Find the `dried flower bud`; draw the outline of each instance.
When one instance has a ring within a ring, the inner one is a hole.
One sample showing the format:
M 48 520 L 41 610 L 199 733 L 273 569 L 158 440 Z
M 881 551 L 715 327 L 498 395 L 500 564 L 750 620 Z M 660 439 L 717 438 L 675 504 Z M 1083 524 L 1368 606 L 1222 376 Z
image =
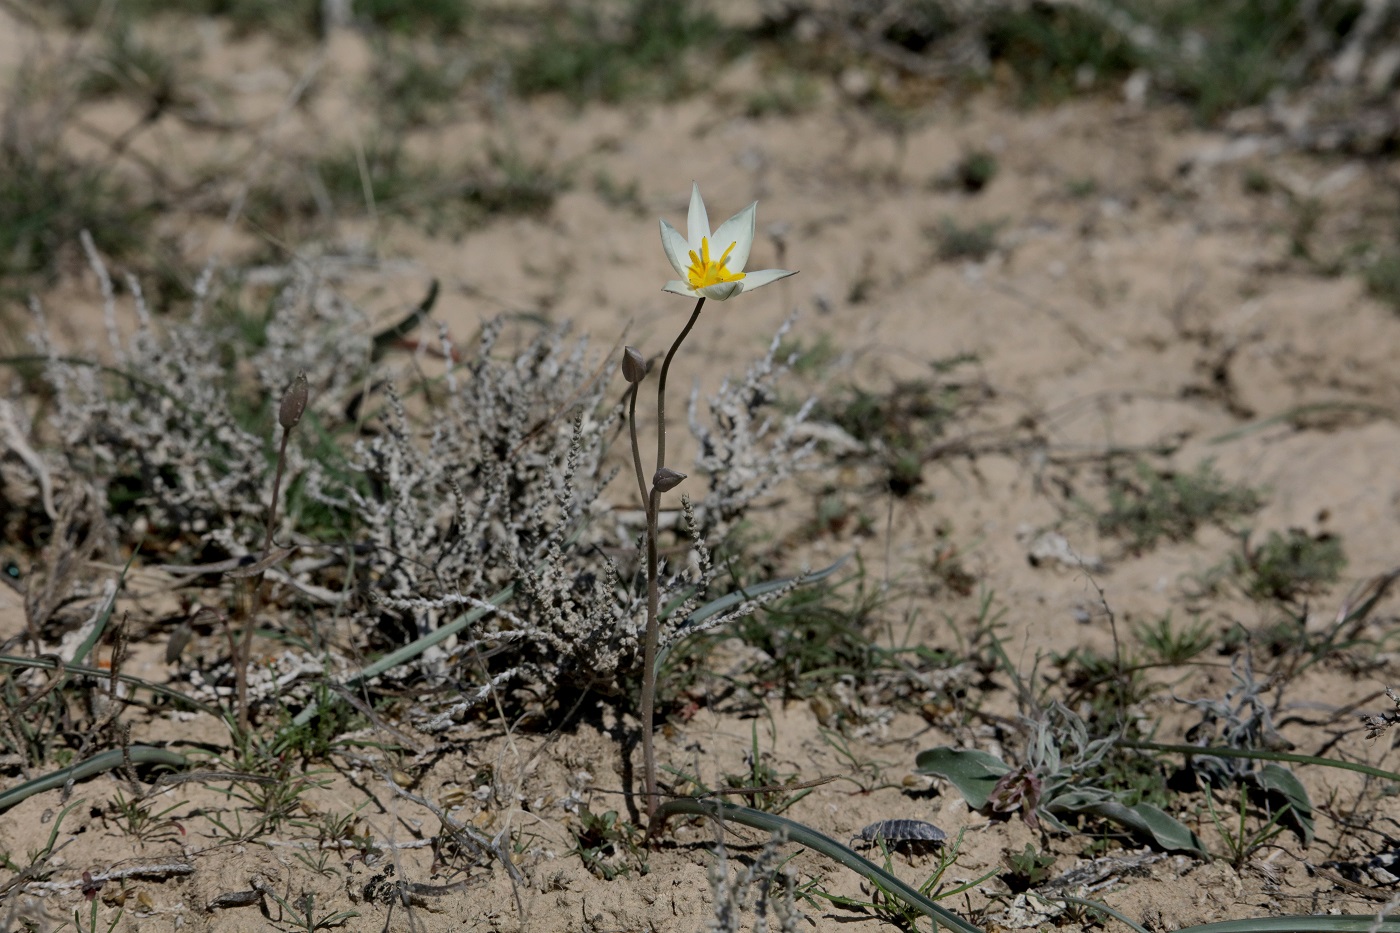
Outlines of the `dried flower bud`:
M 688 475 L 664 466 L 653 475 L 653 487 L 661 492 L 667 492 L 677 487 Z
M 303 372 L 298 374 L 294 381 L 283 396 L 279 410 L 278 421 L 283 429 L 289 430 L 297 425 L 303 414 L 308 403 L 309 387 L 307 376 Z
M 622 372 L 626 381 L 633 384 L 640 382 L 645 377 L 647 369 L 645 360 L 637 349 L 627 346 L 624 350 L 622 362 Z

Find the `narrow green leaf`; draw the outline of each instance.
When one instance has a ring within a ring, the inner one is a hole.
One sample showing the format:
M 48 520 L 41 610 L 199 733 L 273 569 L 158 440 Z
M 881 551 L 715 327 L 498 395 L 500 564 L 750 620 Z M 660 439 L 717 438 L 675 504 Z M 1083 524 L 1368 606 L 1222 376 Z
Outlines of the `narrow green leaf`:
M 921 752 L 916 756 L 916 769 L 919 773 L 936 775 L 950 781 L 964 797 L 971 809 L 980 809 L 986 805 L 988 799 L 999 779 L 1011 770 L 1010 766 L 994 755 L 975 749 L 959 749 L 943 746 Z
M 671 651 L 687 636 L 701 627 L 703 622 L 716 615 L 737 607 L 741 603 L 794 584 L 804 585 L 826 579 L 849 560 L 848 554 L 822 570 L 798 576 L 768 581 L 747 587 L 714 600 L 697 609 L 679 626 L 669 642 L 658 650 L 654 668 L 659 675 L 664 661 Z
M 1371 930 L 1377 933 L 1400 933 L 1400 919 L 1389 917 L 1379 919 L 1374 915 L 1304 915 L 1224 921 L 1178 929 L 1175 933 L 1366 933 Z

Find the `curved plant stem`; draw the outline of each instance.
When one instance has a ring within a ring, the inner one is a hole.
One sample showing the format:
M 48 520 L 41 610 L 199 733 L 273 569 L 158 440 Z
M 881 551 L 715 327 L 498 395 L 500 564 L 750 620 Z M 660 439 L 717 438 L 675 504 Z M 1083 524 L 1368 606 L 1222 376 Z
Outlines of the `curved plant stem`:
M 0 812 L 5 810 L 36 794 L 63 786 L 70 781 L 82 780 L 121 766 L 127 761 L 137 764 L 164 764 L 182 768 L 188 764 L 184 755 L 166 749 L 149 746 L 134 745 L 125 750 L 119 748 L 103 752 L 68 767 L 23 783 L 0 794 Z
M 675 354 L 696 323 L 706 300 L 702 296 L 697 302 L 687 323 L 671 346 L 661 366 L 658 383 L 657 424 L 657 437 L 658 435 L 656 470 L 661 470 L 665 465 L 666 430 L 665 423 L 665 404 L 667 379 L 670 365 Z
M 660 493 L 653 485 L 647 504 L 647 559 L 648 581 L 647 623 L 644 635 L 643 680 L 640 704 L 640 714 L 644 763 L 645 811 L 650 817 L 655 812 L 659 796 L 657 783 L 654 741 L 654 725 L 656 678 L 655 662 L 659 644 L 659 597 L 657 536 Z
M 647 513 L 647 570 L 648 592 L 646 629 L 644 637 L 643 679 L 640 704 L 640 712 L 644 765 L 645 811 L 650 817 L 656 810 L 658 796 L 653 729 L 656 685 L 655 662 L 659 641 L 658 522 L 660 493 L 653 482 L 649 496 L 644 491 Z M 670 365 L 676 353 L 697 321 L 706 299 L 702 296 L 697 302 L 688 321 L 667 352 L 660 370 L 658 381 L 657 426 L 657 456 L 655 469 L 658 473 L 665 465 L 666 432 L 665 419 L 666 384 Z M 646 482 L 637 452 L 635 465 L 640 486 L 645 490 Z
M 860 874 L 933 920 L 938 927 L 945 927 L 958 933 L 984 933 L 980 928 L 939 905 L 916 889 L 829 836 L 787 818 L 746 807 L 724 803 L 718 800 L 686 797 L 668 800 L 657 808 L 648 831 L 649 836 L 658 832 L 672 814 L 689 814 L 707 816 L 720 821 L 732 821 L 770 832 L 783 832 L 788 840 L 803 845 L 832 859 Z
M 51 656 L 33 658 L 0 654 L 0 666 L 19 669 L 30 668 L 61 671 L 62 675 L 71 675 L 108 680 L 113 676 L 111 671 L 77 664 L 63 664 Z M 135 676 L 118 672 L 115 677 L 118 681 L 170 699 L 218 718 L 222 719 L 225 714 L 223 710 L 190 697 L 170 687 L 144 680 Z

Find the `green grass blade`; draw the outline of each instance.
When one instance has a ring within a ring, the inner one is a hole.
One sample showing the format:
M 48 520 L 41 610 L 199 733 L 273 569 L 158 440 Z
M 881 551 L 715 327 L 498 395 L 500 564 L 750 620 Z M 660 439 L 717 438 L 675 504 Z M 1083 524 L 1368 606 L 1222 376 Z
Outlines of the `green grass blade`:
M 1115 744 L 1121 747 L 1134 749 L 1192 756 L 1205 756 L 1285 762 L 1320 766 L 1352 771 L 1380 778 L 1400 784 L 1400 774 L 1360 763 L 1312 756 L 1252 749 L 1243 749 L 1157 743 L 1126 740 L 1118 740 Z
M 1178 929 L 1175 933 L 1363 933 L 1372 929 L 1379 933 L 1400 933 L 1400 919 L 1385 918 L 1378 921 L 1375 915 L 1348 916 L 1322 915 L 1304 915 L 1300 916 L 1272 917 L 1218 922 Z
M 0 813 L 33 795 L 64 786 L 70 781 L 82 780 L 122 766 L 128 758 L 134 764 L 163 764 L 182 768 L 189 764 L 185 756 L 171 750 L 149 746 L 131 746 L 124 751 L 119 748 L 103 752 L 63 769 L 36 778 L 0 793 Z
M 653 826 L 662 825 L 671 814 L 687 814 L 707 816 L 722 821 L 732 821 L 770 832 L 782 832 L 791 841 L 805 846 L 834 860 L 878 884 L 913 908 L 931 918 L 936 925 L 961 933 L 984 933 L 981 929 L 939 905 L 914 888 L 834 839 L 790 819 L 750 808 L 714 800 L 687 797 L 668 800 L 659 806 L 653 819 Z

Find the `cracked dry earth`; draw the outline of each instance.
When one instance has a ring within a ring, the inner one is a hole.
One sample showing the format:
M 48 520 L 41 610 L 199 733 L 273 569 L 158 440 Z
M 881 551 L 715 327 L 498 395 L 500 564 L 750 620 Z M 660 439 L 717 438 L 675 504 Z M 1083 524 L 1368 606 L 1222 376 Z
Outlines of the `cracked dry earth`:
M 346 273 L 337 286 L 385 304 L 415 302 L 433 277 L 443 284 L 435 315 L 461 336 L 504 308 L 535 311 L 593 336 L 599 355 L 621 338 L 653 352 L 668 343 L 689 307 L 659 290 L 670 273 L 656 238 L 657 216 L 681 224 L 691 179 L 699 181 L 716 219 L 760 200 L 755 265 L 800 269 L 799 275 L 742 300 L 707 308 L 676 369 L 676 384 L 711 386 L 755 357 L 792 308 L 806 346 L 827 337 L 836 352 L 811 386 L 856 383 L 876 392 L 932 375 L 931 362 L 969 357 L 956 375 L 978 399 L 947 426 L 909 495 L 891 499 L 871 458 L 833 448 L 763 517 L 789 571 L 858 553 L 870 588 L 890 593 L 871 628 L 877 638 L 957 653 L 973 638 L 984 592 L 993 595 L 1004 650 L 1033 689 L 1064 697 L 1052 658 L 1078 648 L 1110 656 L 1136 623 L 1199 618 L 1218 639 L 1234 627 L 1258 633 L 1278 620 L 1279 609 L 1200 582 L 1241 548 L 1231 533 L 1207 526 L 1190 540 L 1137 553 L 1098 532 L 1092 515 L 1105 501 L 1103 458 L 1135 452 L 1185 472 L 1209 459 L 1227 480 L 1265 489 L 1266 505 L 1247 520 L 1258 536 L 1293 528 L 1339 536 L 1349 560 L 1339 584 L 1310 597 L 1307 626 L 1325 629 L 1353 586 L 1394 568 L 1400 530 L 1399 315 L 1367 295 L 1358 277 L 1326 275 L 1297 256 L 1298 204 L 1314 204 L 1313 248 L 1340 252 L 1351 232 L 1396 209 L 1394 163 L 1296 151 L 1238 159 L 1229 133 L 1201 130 L 1180 110 L 1123 103 L 1112 95 L 1038 109 L 1018 109 L 994 94 L 932 100 L 899 136 L 833 88 L 799 116 L 747 118 L 740 97 L 762 74 L 743 57 L 714 76 L 709 92 L 677 102 L 572 108 L 551 100 L 511 103 L 507 127 L 485 117 L 427 131 L 411 143 L 430 154 L 509 134 L 528 156 L 634 184 L 640 210 L 577 184 L 540 217 L 501 219 L 450 243 L 396 222 L 371 231 L 350 225 L 326 252 L 374 241 L 380 260 Z M 120 931 L 303 929 L 267 892 L 356 930 L 700 930 L 712 911 L 713 828 L 676 823 L 640 869 L 621 852 L 607 881 L 572 854 L 579 806 L 628 815 L 640 765 L 634 722 L 592 699 L 565 730 L 550 733 L 484 719 L 442 737 L 408 736 L 397 766 L 414 794 L 484 832 L 509 838 L 518 880 L 490 861 L 461 875 L 443 871 L 434 812 L 387 789 L 371 748 L 325 766 L 300 815 L 356 811 L 355 832 L 374 846 L 310 851 L 298 834 L 231 844 L 201 814 L 230 804 L 214 780 L 166 789 L 173 817 L 142 840 L 118 827 L 101 805 L 129 789 L 114 771 L 74 785 L 49 878 L 10 895 L 10 929 L 54 929 L 84 903 L 83 876 L 134 866 L 180 866 L 109 881 L 96 894 Z M 885 689 L 842 686 L 798 702 L 756 683 L 699 696 L 658 735 L 661 762 L 713 785 L 741 771 L 755 740 L 774 771 L 802 781 L 830 775 L 785 814 L 843 840 L 881 818 L 927 819 L 963 842 L 947 886 L 999 873 L 945 904 L 989 929 L 1083 928 L 1093 921 L 1014 895 L 1001 876 L 1029 843 L 1055 857 L 1046 871 L 1157 931 L 1228 918 L 1311 912 L 1369 913 L 1392 894 L 1381 875 L 1344 877 L 1342 867 L 1386 850 L 1400 806 L 1379 782 L 1316 767 L 1297 769 L 1317 808 L 1317 836 L 1308 846 L 1286 833 L 1241 866 L 1108 844 L 1092 864 L 1086 836 L 1044 838 L 1020 821 L 971 812 L 952 786 L 914 772 L 916 753 L 943 743 L 1017 754 L 1015 686 L 1003 671 L 945 664 Z M 1385 711 L 1396 657 L 1371 649 L 1338 654 L 1279 684 L 1278 728 L 1295 750 L 1395 767 L 1388 739 L 1368 742 L 1358 715 Z M 323 91 L 260 140 L 273 152 L 341 133 L 371 51 L 353 35 L 340 35 L 325 66 Z M 1175 742 L 1194 720 L 1174 697 L 1222 696 L 1232 684 L 1229 657 L 1209 654 L 1190 666 L 1150 672 L 1162 684 L 1136 710 Z M 255 41 L 218 40 L 203 67 L 256 74 L 232 104 L 266 109 L 291 91 L 305 62 Z M 47 840 L 66 798 L 54 789 L 0 814 L 0 849 L 18 863 Z M 101 307 L 95 283 L 76 269 L 42 298 L 76 344 Z M 139 741 L 208 740 L 222 728 L 208 719 L 128 713 Z M 934 230 L 995 224 L 996 247 L 982 259 L 941 259 Z M 800 901 L 806 930 L 887 929 L 883 920 L 818 901 Z M 857 876 L 804 851 L 787 868 L 837 894 L 866 898 Z M 947 182 L 970 151 L 990 152 L 1000 171 L 980 193 Z M 179 168 L 199 147 L 175 128 L 137 141 Z M 172 675 L 155 640 L 134 645 L 128 672 L 161 683 Z M 209 251 L 256 243 L 256 231 L 211 232 L 207 223 L 187 235 Z M 1217 852 L 1224 845 L 1194 796 L 1182 795 L 1179 814 Z M 937 852 L 897 853 L 893 869 L 915 883 L 934 869 Z M 1360 634 L 1381 644 L 1395 624 L 1395 601 L 1383 598 Z M 725 837 L 734 869 L 765 841 L 743 830 Z M 0 637 L 23 627 L 20 601 L 1 596 Z M 712 664 L 741 670 L 742 648 L 729 645 Z M 817 524 L 834 502 L 850 520 Z M 151 613 L 152 595 L 122 607 Z M 116 103 L 93 119 L 122 120 Z

